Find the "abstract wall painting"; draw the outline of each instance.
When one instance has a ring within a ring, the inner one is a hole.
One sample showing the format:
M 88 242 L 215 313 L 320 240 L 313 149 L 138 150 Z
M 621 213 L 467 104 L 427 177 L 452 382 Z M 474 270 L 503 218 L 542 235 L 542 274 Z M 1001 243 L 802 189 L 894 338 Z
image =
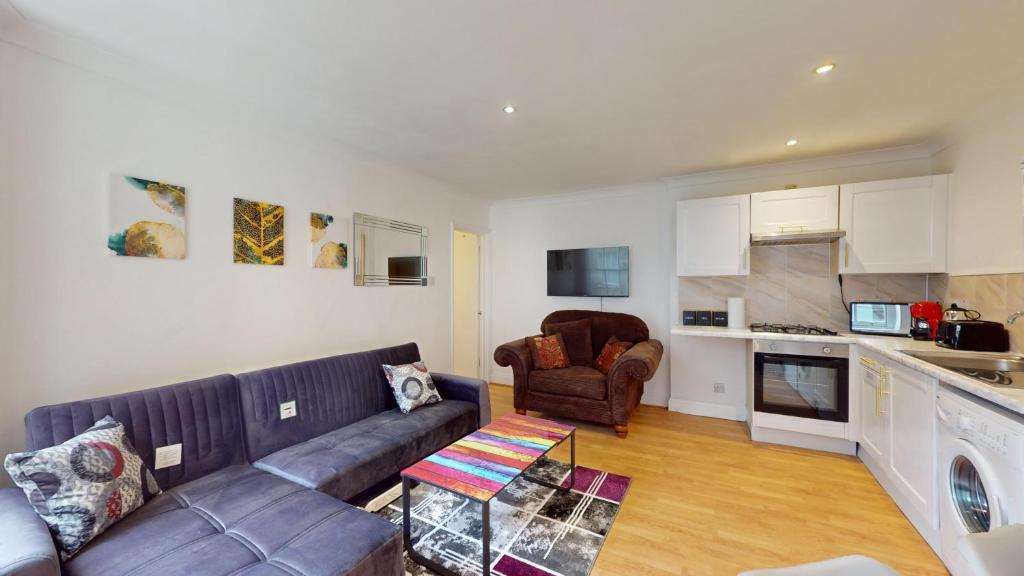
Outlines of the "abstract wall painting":
M 234 262 L 239 263 L 282 266 L 284 262 L 284 207 L 268 203 L 235 198 L 233 226 Z
M 315 268 L 326 268 L 343 269 L 348 267 L 348 245 L 344 242 L 347 238 L 344 223 L 340 221 L 336 222 L 334 217 L 328 214 L 315 212 L 310 214 L 310 264 Z
M 184 259 L 186 254 L 186 191 L 184 187 L 123 175 L 111 175 L 109 191 L 109 230 L 107 240 L 108 252 L 113 255 L 171 259 Z

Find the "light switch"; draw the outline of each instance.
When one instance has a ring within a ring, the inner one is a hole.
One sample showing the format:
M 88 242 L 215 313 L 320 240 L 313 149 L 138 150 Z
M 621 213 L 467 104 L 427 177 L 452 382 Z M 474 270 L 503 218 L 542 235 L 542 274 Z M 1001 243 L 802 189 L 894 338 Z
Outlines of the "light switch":
M 180 465 L 182 457 L 182 444 L 178 443 L 173 445 L 158 447 L 155 452 L 155 458 L 154 469 L 158 470 L 161 469 Z
M 288 401 L 280 404 L 280 419 L 282 420 L 294 417 L 297 415 L 297 409 L 295 401 Z

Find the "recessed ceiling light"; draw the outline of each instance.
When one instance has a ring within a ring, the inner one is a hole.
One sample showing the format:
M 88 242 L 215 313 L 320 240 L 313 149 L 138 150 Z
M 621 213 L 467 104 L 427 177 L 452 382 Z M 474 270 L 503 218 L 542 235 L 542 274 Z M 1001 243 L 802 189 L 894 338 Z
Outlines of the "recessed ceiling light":
M 503 110 L 506 114 L 510 114 L 515 113 L 516 109 L 514 106 L 508 105 L 503 108 Z
M 786 146 L 794 146 L 799 142 L 795 139 L 790 139 L 786 142 Z
M 827 63 L 816 68 L 815 70 L 816 74 L 821 75 L 827 74 L 835 68 L 835 63 Z

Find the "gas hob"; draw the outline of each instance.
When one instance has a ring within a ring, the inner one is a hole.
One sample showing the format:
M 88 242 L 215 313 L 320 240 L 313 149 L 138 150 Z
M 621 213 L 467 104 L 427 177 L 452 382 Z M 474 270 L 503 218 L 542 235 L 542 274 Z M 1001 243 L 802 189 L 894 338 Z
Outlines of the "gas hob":
M 811 325 L 793 324 L 757 323 L 750 324 L 750 331 L 757 333 L 770 333 L 821 336 L 837 336 L 838 332 L 818 326 Z

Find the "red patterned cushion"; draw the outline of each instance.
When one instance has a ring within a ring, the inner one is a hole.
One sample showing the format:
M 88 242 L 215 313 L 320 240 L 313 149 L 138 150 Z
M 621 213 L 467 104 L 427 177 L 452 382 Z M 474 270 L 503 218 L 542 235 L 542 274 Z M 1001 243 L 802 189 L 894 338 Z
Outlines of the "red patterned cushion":
M 617 359 L 625 353 L 629 348 L 633 346 L 633 343 L 620 341 L 613 335 L 605 344 L 599 356 L 596 361 L 596 366 L 602 373 L 607 374 Z
M 565 368 L 570 365 L 565 345 L 561 334 L 555 334 L 550 336 L 535 336 L 526 338 L 526 342 L 531 354 L 534 369 L 543 370 Z

